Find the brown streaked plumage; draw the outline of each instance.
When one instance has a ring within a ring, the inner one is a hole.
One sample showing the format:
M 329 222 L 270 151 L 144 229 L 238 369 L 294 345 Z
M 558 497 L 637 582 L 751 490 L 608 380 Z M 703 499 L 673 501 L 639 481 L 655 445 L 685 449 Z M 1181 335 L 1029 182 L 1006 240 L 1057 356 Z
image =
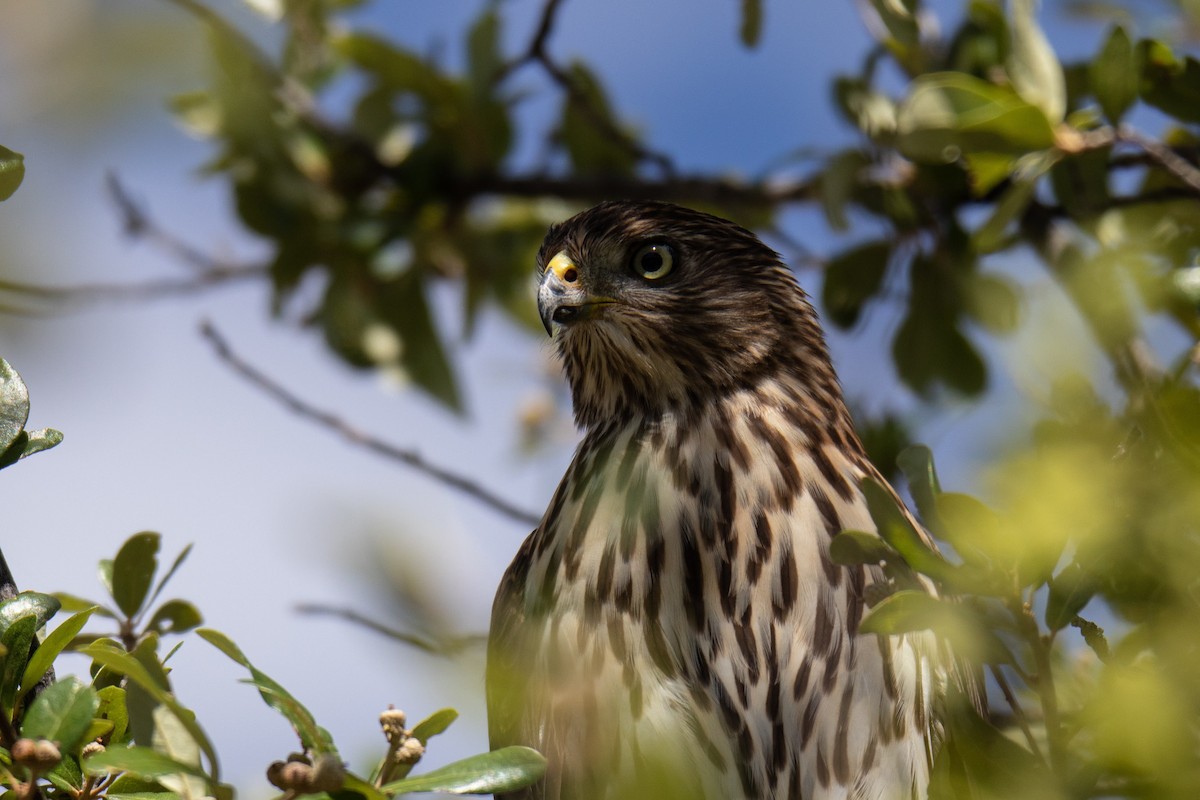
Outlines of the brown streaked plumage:
M 924 796 L 937 734 L 932 708 L 944 678 L 925 638 L 859 635 L 866 586 L 883 579 L 878 568 L 836 566 L 828 555 L 829 540 L 842 529 L 874 530 L 859 485 L 864 476 L 878 478 L 855 435 L 815 312 L 779 256 L 742 227 L 709 215 L 662 203 L 609 202 L 551 228 L 539 255 L 539 308 L 564 363 L 583 440 L 539 527 L 525 541 L 503 579 L 494 606 L 488 668 L 489 725 L 493 747 L 519 743 L 541 750 L 550 763 L 545 780 L 518 797 L 557 800 L 648 798 L 890 798 Z

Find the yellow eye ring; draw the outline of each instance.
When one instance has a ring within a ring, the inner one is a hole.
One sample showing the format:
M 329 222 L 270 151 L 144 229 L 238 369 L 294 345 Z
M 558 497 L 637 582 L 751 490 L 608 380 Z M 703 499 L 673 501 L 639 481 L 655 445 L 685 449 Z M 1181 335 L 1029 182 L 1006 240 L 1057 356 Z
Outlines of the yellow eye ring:
M 674 267 L 676 259 L 674 250 L 670 245 L 663 243 L 653 243 L 639 249 L 632 260 L 632 267 L 636 274 L 648 280 L 658 280 L 669 274 Z

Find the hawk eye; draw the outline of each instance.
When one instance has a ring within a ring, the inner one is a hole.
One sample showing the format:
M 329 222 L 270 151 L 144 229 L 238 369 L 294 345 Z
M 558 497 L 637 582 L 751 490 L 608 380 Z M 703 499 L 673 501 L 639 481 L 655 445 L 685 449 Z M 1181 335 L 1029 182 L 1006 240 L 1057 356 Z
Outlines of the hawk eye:
M 658 280 L 670 273 L 674 266 L 675 260 L 675 251 L 670 245 L 663 243 L 653 243 L 639 249 L 634 257 L 632 266 L 635 272 L 642 277 L 649 280 Z

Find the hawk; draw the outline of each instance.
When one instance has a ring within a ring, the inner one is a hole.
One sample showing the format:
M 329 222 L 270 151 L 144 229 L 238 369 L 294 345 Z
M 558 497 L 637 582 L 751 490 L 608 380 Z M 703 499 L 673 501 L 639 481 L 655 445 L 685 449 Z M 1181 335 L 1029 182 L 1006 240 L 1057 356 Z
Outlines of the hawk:
M 706 213 L 658 202 L 606 202 L 550 228 L 538 256 L 538 310 L 565 368 L 582 441 L 538 528 L 525 541 L 503 578 L 494 603 L 488 659 L 489 730 L 493 747 L 518 744 L 536 748 L 549 760 L 544 781 L 512 797 L 563 800 L 635 798 L 912 798 L 926 795 L 938 726 L 932 710 L 945 678 L 922 637 L 859 634 L 867 586 L 884 579 L 877 566 L 840 567 L 829 558 L 830 539 L 844 529 L 875 530 L 859 485 L 866 476 L 882 482 L 854 431 L 815 310 L 779 256 L 748 230 Z

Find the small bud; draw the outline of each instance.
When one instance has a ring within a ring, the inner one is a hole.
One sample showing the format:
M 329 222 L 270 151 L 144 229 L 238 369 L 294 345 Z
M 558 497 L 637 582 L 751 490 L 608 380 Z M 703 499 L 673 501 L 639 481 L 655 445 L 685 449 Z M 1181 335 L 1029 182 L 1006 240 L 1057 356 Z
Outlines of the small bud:
M 36 743 L 33 739 L 22 738 L 17 740 L 10 749 L 10 753 L 14 762 L 25 765 L 34 758 Z
M 81 754 L 81 758 L 85 758 L 98 753 L 105 752 L 106 748 L 99 740 L 87 743 L 82 749 Z
M 24 738 L 14 743 L 10 751 L 13 761 L 36 773 L 46 772 L 56 766 L 62 759 L 61 753 L 56 743 L 42 739 L 36 740 Z
M 394 758 L 395 763 L 403 765 L 411 765 L 416 763 L 423 755 L 425 751 L 425 747 L 417 738 L 409 736 L 403 742 L 396 750 Z
M 345 782 L 346 774 L 344 764 L 333 755 L 326 754 L 319 757 L 311 772 L 311 790 L 315 792 L 334 792 L 340 790 Z
M 313 768 L 308 764 L 298 761 L 275 761 L 267 768 L 267 779 L 271 784 L 284 791 L 293 791 L 301 793 L 306 793 L 311 789 Z
M 405 712 L 389 705 L 388 709 L 380 714 L 379 720 L 385 736 L 390 743 L 400 742 L 406 734 L 405 728 L 407 720 Z

